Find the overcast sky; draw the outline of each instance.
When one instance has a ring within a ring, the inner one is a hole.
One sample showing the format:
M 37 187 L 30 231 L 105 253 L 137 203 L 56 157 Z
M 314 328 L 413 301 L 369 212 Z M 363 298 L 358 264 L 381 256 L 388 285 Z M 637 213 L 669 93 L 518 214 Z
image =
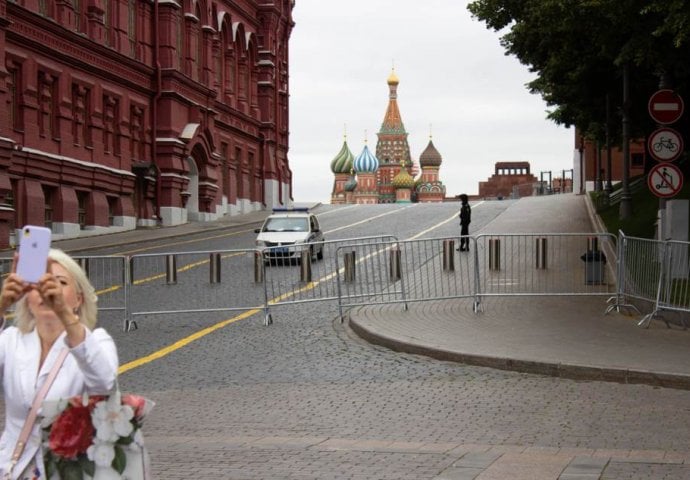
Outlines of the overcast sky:
M 529 161 L 534 175 L 551 169 L 558 178 L 562 170 L 573 168 L 573 130 L 558 126 L 546 119 L 547 107 L 539 95 L 530 94 L 524 85 L 535 77 L 513 57 L 505 56 L 498 35 L 470 16 L 463 0 L 350 0 L 343 2 L 328 0 L 296 0 L 293 17 L 296 24 L 290 39 L 290 166 L 293 172 L 293 195 L 295 202 L 314 201 L 329 202 L 334 180 L 329 164 L 341 148 L 345 132 L 350 149 L 356 157 L 364 148 L 365 134 L 372 154 L 388 103 L 387 79 L 393 65 L 399 81 L 397 102 L 408 137 L 412 158 L 417 163 L 432 134 L 433 142 L 443 159 L 439 174 L 449 196 L 478 193 L 478 182 L 487 180 L 494 173 L 494 163 L 502 161 Z

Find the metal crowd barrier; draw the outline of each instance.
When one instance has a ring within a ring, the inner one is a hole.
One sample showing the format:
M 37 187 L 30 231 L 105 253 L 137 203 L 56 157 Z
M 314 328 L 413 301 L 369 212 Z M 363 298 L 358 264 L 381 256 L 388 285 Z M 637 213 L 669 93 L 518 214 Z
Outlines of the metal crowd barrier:
M 475 250 L 479 297 L 498 296 L 549 296 L 553 295 L 572 296 L 610 295 L 616 292 L 615 259 L 606 256 L 605 251 L 610 246 L 616 244 L 616 237 L 609 234 L 575 233 L 550 234 L 538 234 L 489 234 L 477 236 Z
M 661 270 L 664 260 L 664 250 L 663 243 L 656 240 L 629 237 L 619 230 L 618 253 L 619 272 L 618 277 L 618 291 L 615 303 L 608 307 L 607 313 L 614 309 L 618 310 L 622 307 L 631 308 L 639 312 L 638 307 L 629 301 L 634 300 L 654 303 L 659 286 Z
M 94 287 L 97 295 L 98 320 L 99 324 L 121 322 L 122 327 L 126 332 L 129 328 L 128 313 L 128 266 L 127 257 L 123 256 L 72 256 L 85 272 L 89 280 Z M 11 272 L 12 258 L 1 258 L 0 263 L 0 273 L 3 279 Z
M 474 239 L 470 236 L 470 252 L 462 252 L 456 251 L 459 244 L 459 238 L 441 238 L 417 240 L 383 242 L 378 244 L 348 244 L 340 246 L 336 258 L 343 259 L 342 265 L 338 265 L 339 308 L 341 319 L 343 318 L 343 309 L 356 306 L 391 303 L 403 303 L 406 309 L 408 302 L 457 298 L 475 298 L 475 309 L 479 307 L 476 298 L 476 272 L 475 259 L 471 252 L 476 249 Z
M 132 255 L 129 260 L 130 283 L 128 304 L 131 326 L 136 327 L 136 318 L 144 316 L 189 313 L 220 312 L 242 310 L 263 310 L 266 324 L 270 318 L 266 301 L 266 292 L 263 282 L 256 282 L 257 249 L 234 249 L 219 251 L 199 251 Z M 163 303 L 165 308 L 156 307 Z M 154 305 L 152 299 L 158 300 Z
M 261 251 L 263 256 L 263 274 L 266 290 L 266 301 L 269 306 L 276 306 L 308 302 L 329 300 L 336 301 L 339 297 L 337 279 L 341 266 L 344 261 L 341 247 L 346 244 L 368 246 L 367 248 L 375 248 L 384 243 L 397 242 L 396 238 L 392 236 L 373 236 L 341 240 L 325 241 L 317 244 L 294 246 L 288 251 L 282 250 L 286 247 L 274 247 L 266 248 Z
M 622 289 L 622 295 L 652 302 L 655 304 L 652 312 L 644 316 L 637 325 L 648 327 L 652 320 L 662 315 L 664 311 L 686 313 L 690 313 L 690 243 L 678 241 L 657 241 L 623 236 L 624 240 L 622 254 L 626 260 L 626 269 L 625 282 Z M 687 315 L 680 315 L 684 328 L 688 327 Z M 670 324 L 664 319 L 667 326 Z

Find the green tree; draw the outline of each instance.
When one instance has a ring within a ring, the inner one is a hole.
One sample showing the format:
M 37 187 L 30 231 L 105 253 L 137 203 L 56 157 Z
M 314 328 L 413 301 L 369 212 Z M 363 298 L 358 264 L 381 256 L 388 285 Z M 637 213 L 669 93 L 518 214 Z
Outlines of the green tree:
M 606 113 L 606 98 L 608 94 L 615 114 L 622 111 L 622 72 L 625 65 L 630 73 L 630 100 L 629 107 L 631 134 L 639 137 L 646 136 L 654 127 L 646 109 L 649 96 L 657 89 L 662 78 L 682 95 L 688 91 L 690 47 L 690 8 L 685 0 L 525 0 L 475 0 L 467 6 L 473 16 L 501 34 L 501 42 L 508 55 L 513 55 L 529 68 L 537 77 L 527 85 L 531 92 L 540 94 L 550 108 L 548 117 L 559 124 L 577 127 L 590 138 L 603 142 Z M 621 121 L 610 124 L 612 135 L 620 146 Z

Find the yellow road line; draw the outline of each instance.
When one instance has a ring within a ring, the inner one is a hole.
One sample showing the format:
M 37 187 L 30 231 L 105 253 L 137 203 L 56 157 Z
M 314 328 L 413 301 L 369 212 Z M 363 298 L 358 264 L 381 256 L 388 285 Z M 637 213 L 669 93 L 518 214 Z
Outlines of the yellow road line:
M 120 366 L 117 373 L 122 374 L 128 371 L 146 364 L 163 357 L 205 336 L 210 334 L 219 329 L 231 324 L 249 317 L 259 312 L 259 309 L 253 309 L 244 312 L 237 316 L 223 321 L 197 332 L 151 354 L 137 359 Z
M 121 374 L 161 358 L 219 329 L 231 324 L 250 317 L 261 311 L 260 309 L 251 309 L 229 319 L 222 321 L 182 339 L 149 355 L 140 358 L 123 365 L 119 369 L 119 373 Z M 319 283 L 333 278 L 338 272 L 333 272 L 317 280 L 309 283 L 302 288 L 288 292 L 269 300 L 268 304 L 272 305 L 292 296 L 315 288 Z M 447 223 L 457 217 L 456 213 L 453 216 L 426 230 L 410 238 L 414 239 L 431 231 Z M 356 262 L 359 263 L 372 256 L 377 255 L 389 249 L 391 247 L 386 247 L 370 254 Z M 396 213 L 404 210 L 404 208 L 393 212 L 388 212 L 354 224 L 353 225 L 361 224 L 391 213 Z M 206 260 L 192 265 L 198 266 L 209 261 Z M 160 278 L 162 275 L 149 278 Z

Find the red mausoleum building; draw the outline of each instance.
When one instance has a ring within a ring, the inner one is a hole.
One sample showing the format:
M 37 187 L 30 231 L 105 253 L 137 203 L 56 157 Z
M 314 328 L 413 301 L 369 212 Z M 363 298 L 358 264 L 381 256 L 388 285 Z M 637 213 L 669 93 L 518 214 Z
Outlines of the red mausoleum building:
M 191 220 L 210 221 L 220 217 L 287 204 L 291 199 L 291 173 L 288 163 L 288 41 L 294 24 L 291 18 L 295 0 L 13 0 L 0 0 L 0 94 L 4 106 L 0 114 L 0 249 L 14 243 L 15 229 L 27 224 L 50 226 L 56 239 L 128 230 L 141 226 L 181 224 Z

